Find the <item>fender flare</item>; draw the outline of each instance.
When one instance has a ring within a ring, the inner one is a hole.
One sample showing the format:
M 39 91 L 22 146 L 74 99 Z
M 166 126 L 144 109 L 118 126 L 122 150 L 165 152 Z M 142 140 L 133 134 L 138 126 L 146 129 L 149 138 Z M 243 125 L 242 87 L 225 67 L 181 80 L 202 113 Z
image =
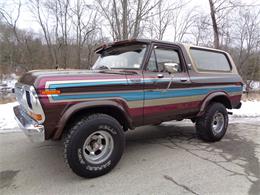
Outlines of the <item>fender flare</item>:
M 219 92 L 213 92 L 206 96 L 202 102 L 202 104 L 201 104 L 199 113 L 197 115 L 198 118 L 199 116 L 203 115 L 204 112 L 206 108 L 211 101 L 212 100 L 217 97 L 224 96 L 227 101 L 228 99 L 228 103 L 231 105 L 232 105 L 228 94 L 226 92 L 222 91 L 217 91 Z
M 126 121 L 130 128 L 131 128 L 132 122 L 132 120 L 129 114 L 129 113 L 126 112 L 122 105 L 118 102 L 110 100 L 103 100 L 101 101 L 80 102 L 73 105 L 68 105 L 67 108 L 65 108 L 60 119 L 58 123 L 57 128 L 54 134 L 53 138 L 55 139 L 59 139 L 62 134 L 65 127 L 67 123 L 73 115 L 78 113 L 79 112 L 84 110 L 91 109 L 99 107 L 111 107 L 115 109 L 120 110 L 124 117 L 127 121 Z

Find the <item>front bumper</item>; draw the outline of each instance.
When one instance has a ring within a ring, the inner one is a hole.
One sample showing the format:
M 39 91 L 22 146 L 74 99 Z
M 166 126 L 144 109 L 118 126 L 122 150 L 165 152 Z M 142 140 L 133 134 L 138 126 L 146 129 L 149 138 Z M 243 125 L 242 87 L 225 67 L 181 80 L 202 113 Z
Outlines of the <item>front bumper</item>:
M 44 126 L 40 124 L 29 116 L 26 112 L 22 110 L 20 106 L 15 106 L 13 109 L 15 114 L 15 118 L 18 123 L 19 126 L 32 142 L 43 142 L 45 139 L 45 133 Z

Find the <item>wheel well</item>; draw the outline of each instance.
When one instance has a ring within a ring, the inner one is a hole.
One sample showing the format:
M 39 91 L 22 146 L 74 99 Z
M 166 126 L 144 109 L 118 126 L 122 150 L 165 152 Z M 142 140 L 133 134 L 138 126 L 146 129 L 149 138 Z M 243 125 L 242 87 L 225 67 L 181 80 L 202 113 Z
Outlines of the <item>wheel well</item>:
M 231 109 L 232 109 L 232 106 L 230 100 L 228 99 L 229 98 L 223 95 L 219 95 L 221 96 L 217 96 L 211 99 L 210 102 L 211 104 L 211 102 L 215 102 L 222 103 L 226 108 Z
M 66 133 L 75 122 L 80 118 L 84 116 L 96 113 L 101 113 L 109 115 L 116 119 L 122 126 L 125 131 L 129 129 L 127 128 L 130 128 L 130 124 L 122 110 L 113 106 L 102 106 L 98 107 L 93 107 L 82 109 L 72 114 L 68 120 L 67 120 L 63 130 L 62 134 Z

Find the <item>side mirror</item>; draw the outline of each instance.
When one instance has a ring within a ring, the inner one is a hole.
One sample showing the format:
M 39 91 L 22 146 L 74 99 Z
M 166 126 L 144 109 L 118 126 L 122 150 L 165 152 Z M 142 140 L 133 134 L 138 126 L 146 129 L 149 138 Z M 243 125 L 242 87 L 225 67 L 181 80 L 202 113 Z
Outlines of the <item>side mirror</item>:
M 164 63 L 165 70 L 170 73 L 170 74 L 180 72 L 178 71 L 179 67 L 179 64 L 175 63 Z

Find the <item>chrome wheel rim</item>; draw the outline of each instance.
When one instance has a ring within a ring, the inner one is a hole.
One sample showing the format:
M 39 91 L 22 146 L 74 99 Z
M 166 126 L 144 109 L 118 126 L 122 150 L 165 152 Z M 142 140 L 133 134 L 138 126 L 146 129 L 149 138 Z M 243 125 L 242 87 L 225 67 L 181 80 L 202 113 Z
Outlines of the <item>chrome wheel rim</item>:
M 97 131 L 88 136 L 83 146 L 83 153 L 86 160 L 91 163 L 95 164 L 99 164 L 107 160 L 110 156 L 113 150 L 114 146 L 114 142 L 112 137 L 111 134 L 106 131 L 102 130 L 98 131 Z
M 213 117 L 212 124 L 212 128 L 214 135 L 219 134 L 223 129 L 225 121 L 224 116 L 222 113 L 218 112 L 216 112 Z

